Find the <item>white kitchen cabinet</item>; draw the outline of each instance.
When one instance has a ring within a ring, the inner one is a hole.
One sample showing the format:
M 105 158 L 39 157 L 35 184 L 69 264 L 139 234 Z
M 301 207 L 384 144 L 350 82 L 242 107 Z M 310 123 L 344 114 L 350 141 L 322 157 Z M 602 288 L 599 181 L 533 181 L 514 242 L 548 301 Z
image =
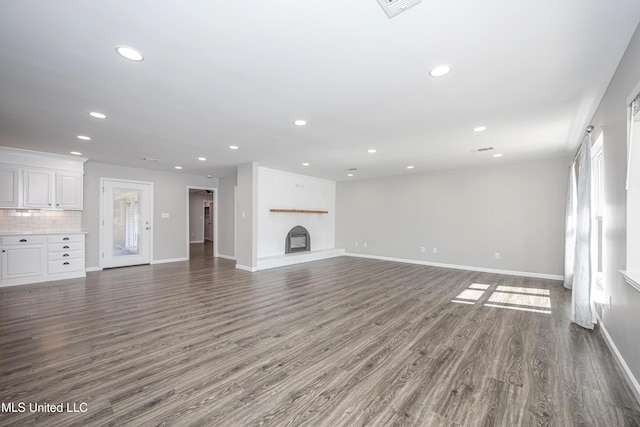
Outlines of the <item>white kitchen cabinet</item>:
M 82 196 L 83 188 L 82 173 L 70 172 L 57 172 L 35 169 L 23 169 L 24 192 L 22 207 L 47 209 L 50 208 L 70 210 L 82 210 L 83 206 L 83 201 Z
M 37 278 L 44 275 L 44 257 L 45 251 L 44 240 L 42 236 L 18 236 L 14 237 L 2 237 L 2 280 L 25 278 Z
M 20 235 L 4 236 L 0 238 L 0 244 L 2 252 L 2 257 L 0 279 L 0 286 L 7 286 L 79 277 L 85 277 L 85 233 L 70 233 L 68 234 L 34 235 Z
M 56 172 L 56 189 L 55 198 L 56 208 L 68 210 L 83 210 L 83 174 L 79 173 L 65 172 Z
M 19 207 L 20 201 L 20 169 L 18 168 L 7 165 L 0 165 L 0 208 L 6 208 Z
M 69 210 L 83 210 L 83 185 L 84 163 L 87 159 L 47 153 L 43 153 L 7 147 L 0 147 L 0 158 L 2 162 L 0 166 L 0 208 L 58 209 Z
M 79 273 L 83 275 L 85 270 L 85 261 L 84 238 L 84 234 L 70 234 L 66 235 L 55 235 L 47 236 L 47 252 L 48 256 L 47 273 L 51 275 L 69 273 Z
M 23 180 L 24 184 L 23 193 L 23 207 L 38 208 L 53 208 L 53 188 L 55 176 L 52 172 L 44 170 L 30 169 L 25 169 L 23 172 Z

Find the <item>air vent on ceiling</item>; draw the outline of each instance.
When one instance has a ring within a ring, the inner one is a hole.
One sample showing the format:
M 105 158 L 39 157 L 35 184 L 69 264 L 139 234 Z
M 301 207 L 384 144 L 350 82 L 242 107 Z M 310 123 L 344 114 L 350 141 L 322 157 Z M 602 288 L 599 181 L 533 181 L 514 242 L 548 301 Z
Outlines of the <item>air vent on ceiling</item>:
M 378 2 L 389 18 L 391 18 L 405 11 L 411 7 L 416 5 L 423 0 L 377 0 Z
M 472 150 L 472 152 L 481 152 L 490 151 L 494 149 L 493 147 L 483 147 L 485 148 L 480 148 Z

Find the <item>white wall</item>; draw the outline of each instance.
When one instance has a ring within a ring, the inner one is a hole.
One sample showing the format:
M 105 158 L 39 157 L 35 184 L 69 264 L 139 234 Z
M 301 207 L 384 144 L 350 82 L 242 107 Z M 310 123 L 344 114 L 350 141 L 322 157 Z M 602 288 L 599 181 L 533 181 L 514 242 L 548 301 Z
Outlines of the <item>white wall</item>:
M 218 249 L 219 255 L 230 258 L 235 258 L 235 191 L 237 180 L 236 174 L 228 177 L 220 178 L 218 190 Z
M 153 261 L 182 259 L 187 257 L 187 185 L 199 187 L 217 187 L 218 182 L 217 178 L 209 179 L 205 177 L 172 172 L 165 172 L 124 167 L 90 161 L 85 163 L 84 184 L 84 209 L 82 215 L 82 222 L 83 230 L 87 231 L 86 248 L 86 268 L 94 268 L 99 266 L 100 212 L 100 177 L 151 182 L 154 182 L 153 229 Z M 169 213 L 169 218 L 161 218 L 161 213 Z
M 640 87 L 640 30 L 637 29 L 591 122 L 597 130 L 604 126 L 603 150 L 604 162 L 604 193 L 605 207 L 603 216 L 604 238 L 603 268 L 605 293 L 611 300 L 611 306 L 603 305 L 599 309 L 604 325 L 635 379 L 640 382 L 640 334 L 637 329 L 640 324 L 640 293 L 625 282 L 618 270 L 626 268 L 626 241 L 627 231 L 626 202 L 627 194 L 625 189 L 626 179 L 627 145 L 627 99 L 635 95 L 634 90 Z M 636 140 L 634 149 L 640 142 Z
M 335 182 L 331 181 L 267 168 L 258 167 L 258 258 L 285 254 L 285 237 L 293 227 L 300 225 L 307 229 L 311 237 L 311 250 L 331 249 L 335 248 Z M 287 213 L 271 213 L 270 209 L 326 210 L 329 214 Z
M 350 253 L 397 258 L 416 261 L 545 275 L 563 275 L 565 197 L 569 161 L 568 157 L 518 163 L 503 163 L 501 159 L 491 166 L 411 174 L 375 179 L 339 182 L 337 188 L 337 209 L 336 244 Z M 495 258 L 495 252 L 500 252 L 500 259 Z
M 253 271 L 257 270 L 257 208 L 258 168 L 257 163 L 253 162 L 239 165 L 237 169 L 236 216 L 235 220 L 236 228 L 236 267 L 241 269 Z

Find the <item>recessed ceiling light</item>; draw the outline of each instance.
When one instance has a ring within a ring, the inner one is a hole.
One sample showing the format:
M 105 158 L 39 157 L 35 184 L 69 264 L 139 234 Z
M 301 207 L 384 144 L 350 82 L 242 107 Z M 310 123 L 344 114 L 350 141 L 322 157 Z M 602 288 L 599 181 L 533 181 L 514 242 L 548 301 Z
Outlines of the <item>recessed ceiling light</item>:
M 198 157 L 198 160 L 201 161 L 205 161 L 208 160 L 204 157 Z
M 429 74 L 433 77 L 442 77 L 442 76 L 446 75 L 452 71 L 452 67 L 449 65 L 443 64 L 445 65 L 440 65 L 432 69 Z
M 347 174 L 348 177 L 352 177 L 355 175 L 352 173 Z
M 230 145 L 229 148 L 229 149 L 234 150 L 238 150 L 239 148 L 239 147 L 234 145 Z
M 175 169 L 181 170 L 182 168 L 182 166 L 175 166 Z
M 376 153 L 376 149 L 369 149 L 368 152 L 369 153 L 371 154 Z
M 294 123 L 296 126 L 304 126 L 308 123 L 304 120 L 298 119 L 300 120 L 295 120 Z
M 473 131 L 476 132 L 482 132 L 486 130 L 487 128 L 484 126 L 481 126 L 473 128 Z
M 504 155 L 502 154 L 496 153 L 498 154 L 493 154 L 492 157 L 497 158 L 501 157 Z
M 310 164 L 306 162 L 302 163 L 303 166 L 309 166 Z
M 75 155 L 82 155 L 82 153 L 76 151 L 72 151 L 71 153 L 70 151 L 70 154 Z
M 106 115 L 102 113 L 96 112 L 91 112 L 88 114 L 92 117 L 100 119 L 105 119 L 106 117 Z
M 406 167 L 408 168 L 406 169 L 414 169 L 414 166 L 410 165 Z
M 81 140 L 87 141 L 91 140 L 91 137 L 82 135 L 78 135 L 77 138 Z
M 132 47 L 126 46 L 117 46 L 116 50 L 118 54 L 127 59 L 134 61 L 143 61 L 144 57 L 142 53 L 138 50 Z

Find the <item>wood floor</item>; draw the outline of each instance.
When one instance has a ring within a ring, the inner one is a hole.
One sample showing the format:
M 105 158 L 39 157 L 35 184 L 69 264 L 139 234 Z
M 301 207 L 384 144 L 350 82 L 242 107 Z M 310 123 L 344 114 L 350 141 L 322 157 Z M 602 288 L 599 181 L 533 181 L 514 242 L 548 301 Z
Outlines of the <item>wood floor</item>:
M 568 323 L 569 294 L 559 282 L 344 257 L 252 273 L 236 270 L 232 261 L 201 256 L 196 247 L 189 262 L 123 268 L 91 273 L 86 278 L 0 289 L 0 398 L 5 410 L 0 416 L 0 425 L 30 426 L 153 425 L 200 426 L 393 426 L 640 426 L 640 410 L 599 333 L 589 332 Z M 59 413 L 29 412 L 29 403 L 68 404 L 84 412 Z M 18 412 L 20 402 L 27 404 L 24 412 L 7 413 L 10 402 Z

